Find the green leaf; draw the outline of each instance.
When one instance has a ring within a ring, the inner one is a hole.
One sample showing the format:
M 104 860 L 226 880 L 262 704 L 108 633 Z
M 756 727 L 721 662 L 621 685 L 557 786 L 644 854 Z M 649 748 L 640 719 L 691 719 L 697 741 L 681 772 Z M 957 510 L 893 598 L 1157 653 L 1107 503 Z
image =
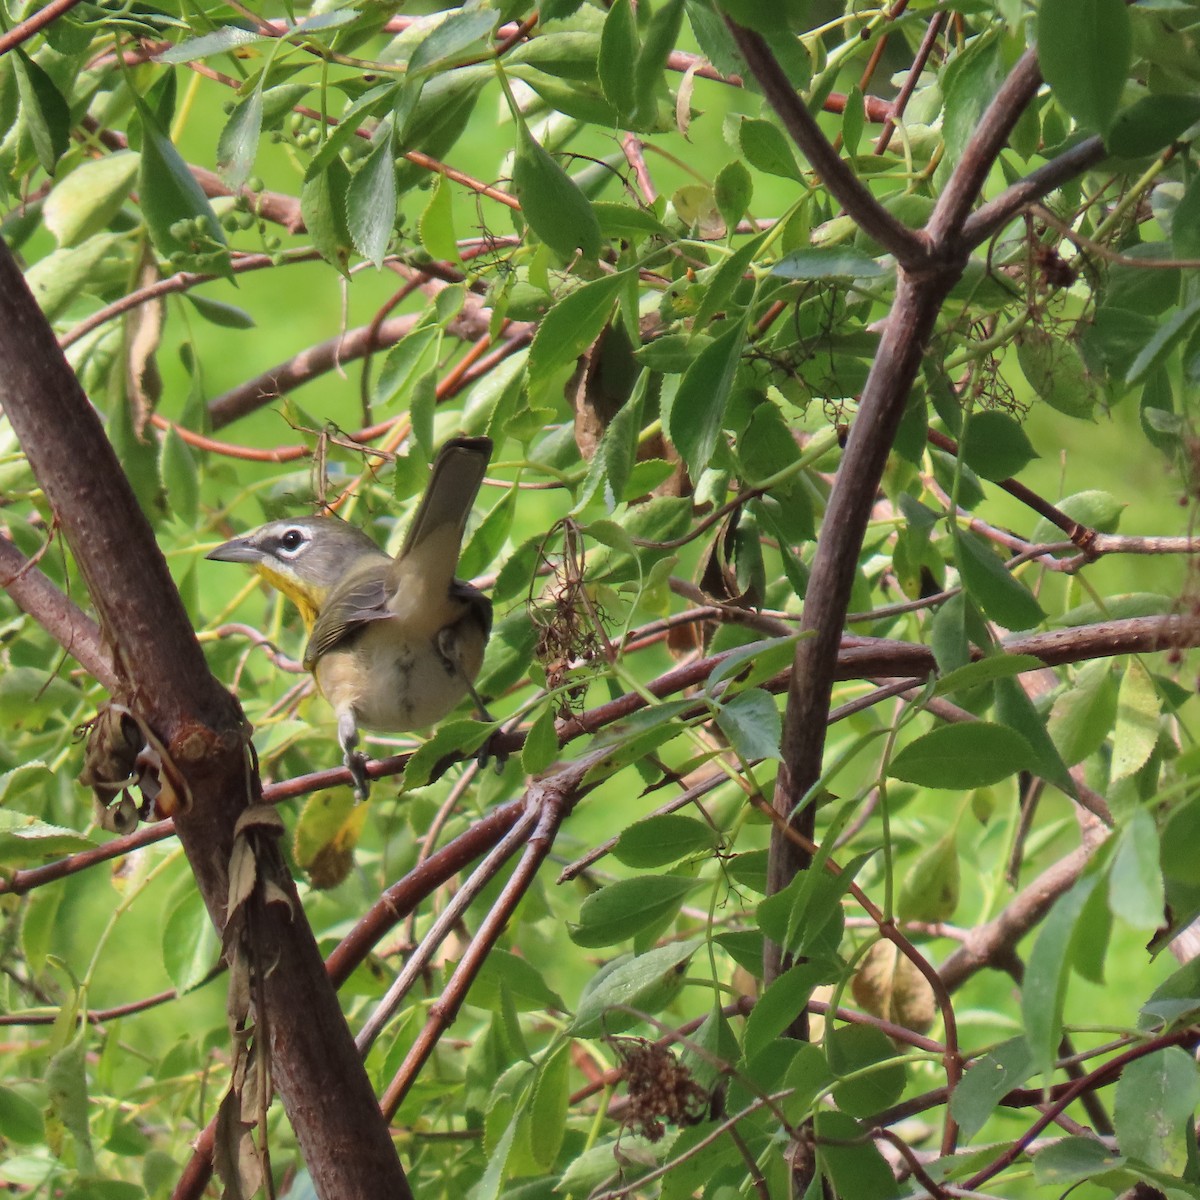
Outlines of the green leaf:
M 161 441 L 160 456 L 160 473 L 172 512 L 189 524 L 194 522 L 199 511 L 200 493 L 199 474 L 194 454 L 173 426 L 168 428 Z
M 604 20 L 596 66 L 596 73 L 605 96 L 623 121 L 631 121 L 635 110 L 635 70 L 638 60 L 639 42 L 636 24 L 630 0 L 614 0 Z
M 949 920 L 957 909 L 961 892 L 958 848 L 956 826 L 952 828 L 919 855 L 905 875 L 897 903 L 898 914 L 905 920 L 934 923 Z
M 763 759 L 777 759 L 781 757 L 780 747 L 782 721 L 775 698 L 760 688 L 751 688 L 740 692 L 718 707 L 716 715 L 717 724 L 740 756 L 748 762 Z
M 29 1145 L 41 1142 L 45 1136 L 42 1112 L 38 1107 L 18 1091 L 5 1086 L 0 1086 L 0 1136 L 15 1143 Z
M 1040 398 L 1053 408 L 1067 416 L 1083 419 L 1091 417 L 1099 396 L 1095 381 L 1091 378 L 1075 344 L 1071 341 L 1052 337 L 1043 330 L 1026 328 L 1017 337 L 1018 362 L 1028 381 Z
M 1113 121 L 1132 61 L 1132 25 L 1124 0 L 1041 0 L 1037 20 L 1037 45 L 1040 68 L 1056 99 L 1079 124 L 1098 132 L 1105 132 Z
M 1033 1065 L 1028 1045 L 1023 1037 L 1015 1037 L 997 1046 L 969 1067 L 954 1092 L 950 1108 L 964 1139 L 969 1140 L 979 1132 L 995 1110 L 1003 1096 L 1012 1090 L 1023 1085 L 1033 1072 Z
M 1115 532 L 1126 504 L 1104 490 L 1087 490 L 1054 502 L 1056 507 L 1067 516 L 1084 526 L 1103 533 Z M 1030 540 L 1036 543 L 1048 543 L 1067 540 L 1066 533 L 1047 518 L 1041 518 L 1030 533 Z
M 546 705 L 527 733 L 521 756 L 522 771 L 529 776 L 536 776 L 546 769 L 554 760 L 560 748 L 556 731 L 555 711 L 552 705 Z
M 1137 807 L 1118 834 L 1116 847 L 1111 862 L 1108 883 L 1108 900 L 1110 911 L 1136 929 L 1154 931 L 1164 924 L 1164 894 L 1158 832 L 1153 818 L 1145 808 Z
M 693 478 L 698 478 L 714 454 L 745 338 L 745 319 L 734 323 L 700 353 L 684 375 L 665 415 L 671 439 L 683 458 Z
M 718 173 L 714 181 L 714 198 L 728 229 L 733 230 L 749 208 L 753 194 L 753 182 L 749 172 L 739 160 L 733 160 L 725 165 Z
M 717 842 L 717 833 L 708 823 L 686 815 L 669 813 L 651 816 L 622 831 L 613 850 L 614 856 L 625 865 L 640 869 L 646 869 L 664 866 L 693 856 L 710 854 Z
M 581 905 L 578 923 L 568 925 L 569 936 L 578 945 L 588 948 L 611 946 L 629 938 L 675 913 L 686 895 L 698 885 L 698 881 L 685 877 L 665 875 L 647 875 L 619 881 L 604 887 L 588 896 Z
M 1138 659 L 1131 658 L 1124 673 L 1118 690 L 1116 723 L 1114 732 L 1111 776 L 1113 780 L 1123 779 L 1135 773 L 1148 761 L 1158 741 L 1161 699 L 1149 674 Z
M 467 757 L 474 753 L 494 731 L 495 727 L 490 724 L 468 719 L 444 721 L 436 730 L 434 734 L 415 751 L 406 766 L 404 774 L 404 786 L 407 791 L 424 786 L 430 782 L 435 768 L 448 756 Z
M 202 317 L 209 322 L 220 327 L 235 329 L 249 329 L 255 326 L 254 316 L 240 307 L 204 296 L 193 290 L 185 293 L 188 300 Z
M 1063 1008 L 1073 955 L 1073 945 L 1085 906 L 1098 880 L 1094 874 L 1082 878 L 1066 893 L 1059 898 L 1042 924 L 1029 956 L 1021 992 L 1021 1008 L 1032 1059 L 1032 1074 L 1046 1075 L 1052 1070 L 1061 1037 Z
M 1193 258 L 1200 257 L 1200 185 L 1194 177 L 1189 184 L 1174 211 L 1171 221 L 1171 233 L 1175 254 L 1181 258 Z
M 1082 668 L 1071 686 L 1055 699 L 1048 722 L 1048 730 L 1066 764 L 1072 767 L 1099 749 L 1112 730 L 1117 714 L 1118 692 L 1112 674 L 1112 663 L 1107 660 L 1099 660 Z
M 46 823 L 20 813 L 0 810 L 0 865 L 24 867 L 40 862 L 61 858 L 74 853 L 94 849 L 95 843 L 81 834 L 66 828 Z M 5 677 L 20 669 L 9 668 Z
M 973 414 L 960 447 L 960 452 L 964 462 L 983 478 L 994 481 L 1005 480 L 1019 473 L 1021 469 L 1038 456 L 1023 428 L 1014 418 L 1000 411 L 984 411 Z
M 262 76 L 257 87 L 236 104 L 219 138 L 217 156 L 218 169 L 231 189 L 240 189 L 250 175 L 257 152 L 263 124 L 263 105 Z
M 380 269 L 391 239 L 396 218 L 397 195 L 393 125 L 389 123 L 381 133 L 366 160 L 350 181 L 346 196 L 346 218 L 350 237 L 360 253 Z
M 1173 312 L 1156 330 L 1137 355 L 1127 370 L 1125 380 L 1127 384 L 1134 384 L 1142 381 L 1154 367 L 1158 365 L 1195 326 L 1200 315 L 1200 298 Z
M 1192 125 L 1200 120 L 1200 97 L 1183 94 L 1154 94 L 1143 97 L 1117 115 L 1105 137 L 1106 147 L 1110 153 L 1123 157 L 1139 157 L 1156 154 L 1167 146 Z
M 531 391 L 541 395 L 544 389 L 552 391 L 557 373 L 568 367 L 573 370 L 576 361 L 598 337 L 609 319 L 614 305 L 625 281 L 623 274 L 603 276 L 580 287 L 563 298 L 548 312 L 541 323 L 530 347 L 528 365 Z
M 407 71 L 410 77 L 423 72 L 428 73 L 451 66 L 490 35 L 496 24 L 499 14 L 492 9 L 463 7 L 450 12 L 420 43 L 409 57 Z
M 347 192 L 350 181 L 349 171 L 339 157 L 334 156 L 325 167 L 309 173 L 301 188 L 301 213 L 313 244 L 323 259 L 346 275 L 346 261 L 351 241 L 346 214 Z
M 24 118 L 37 158 L 43 170 L 52 175 L 59 160 L 66 152 L 70 143 L 70 111 L 66 101 L 48 74 L 17 45 L 11 58 Z
M 803 175 L 797 163 L 790 144 L 782 131 L 768 120 L 741 117 L 734 119 L 733 131 L 736 144 L 749 164 L 757 170 L 795 182 L 803 182 Z
M 154 60 L 163 64 L 176 65 L 194 61 L 257 43 L 269 41 L 270 37 L 256 31 L 234 26 L 227 26 L 197 37 L 188 39 L 156 55 Z
M 1034 1156 L 1034 1177 L 1038 1185 L 1059 1190 L 1087 1179 L 1114 1171 L 1122 1166 L 1126 1159 L 1107 1148 L 1102 1142 L 1091 1136 L 1074 1136 L 1051 1142 Z
M 688 961 L 704 943 L 701 939 L 691 939 L 658 947 L 635 957 L 616 961 L 597 977 L 583 996 L 569 1031 L 577 1037 L 594 1037 L 628 1028 L 636 1020 L 631 1013 L 617 1010 L 626 1008 L 653 1013 L 670 1002 L 682 986 L 682 975 Z
M 162 947 L 163 963 L 174 987 L 182 994 L 198 986 L 219 961 L 221 951 L 220 942 L 200 894 L 195 888 L 186 888 L 168 912 L 162 928 Z
M 518 123 L 518 144 L 513 169 L 513 190 L 521 204 L 524 216 L 533 232 L 561 258 L 572 259 L 578 250 L 590 261 L 599 255 L 602 240 L 598 221 L 589 201 L 553 158 L 532 136 L 519 114 L 513 114 Z
M 433 258 L 446 260 L 452 263 L 459 263 L 459 255 L 455 233 L 453 217 L 451 184 L 445 175 L 439 175 L 428 204 L 421 215 L 418 228 L 422 245 Z
M 1013 655 L 1002 653 L 993 653 L 986 657 L 953 670 L 937 681 L 934 691 L 934 695 L 948 695 L 969 690 L 985 683 L 1001 679 L 1009 679 L 1017 675 L 1044 667 L 1042 660 L 1033 655 Z
M 192 269 L 208 270 L 229 276 L 229 258 L 223 231 L 205 195 L 183 159 L 142 100 L 135 100 L 142 122 L 142 143 L 139 167 L 139 196 L 143 215 L 154 247 L 163 257 L 180 259 Z
M 1114 1116 L 1118 1145 L 1124 1154 L 1154 1168 L 1177 1176 L 1182 1175 L 1190 1160 L 1188 1145 L 1193 1114 L 1200 1103 L 1200 1074 L 1193 1056 L 1178 1047 L 1168 1047 L 1137 1059 L 1125 1066 L 1117 1083 Z
M 986 722 L 968 722 L 936 728 L 905 746 L 890 762 L 888 773 L 891 777 L 927 787 L 963 789 L 994 784 L 1020 771 L 1033 768 L 1033 754 L 1026 740 L 1009 727 Z
M 534 1158 L 543 1171 L 550 1171 L 554 1165 L 566 1134 L 570 1089 L 571 1045 L 564 1041 L 540 1067 L 530 1110 L 530 1148 Z
M 817 1107 L 814 1114 L 817 1161 L 830 1178 L 835 1195 L 856 1200 L 893 1200 L 898 1194 L 893 1172 L 865 1128 L 846 1113 Z M 898 1069 L 903 1076 L 903 1066 Z
M 1075 796 L 1075 785 L 1048 731 L 1046 718 L 1040 713 L 1020 683 L 1012 679 L 1002 679 L 995 682 L 995 715 L 1000 722 L 1014 729 L 1028 742 L 1035 758 L 1034 772 L 1048 782 L 1058 787 L 1071 796 Z
M 966 591 L 989 618 L 1008 630 L 1019 630 L 1031 628 L 1039 624 L 1045 615 L 1030 591 L 1009 572 L 989 544 L 973 534 L 956 529 L 954 533 L 956 562 Z
M 890 268 L 877 260 L 849 247 L 812 247 L 793 251 L 782 258 L 771 267 L 771 274 L 790 279 L 856 279 L 875 278 L 888 274 Z
M 743 1046 L 744 1059 L 749 1060 L 777 1043 L 782 1034 L 805 1009 L 815 989 L 836 979 L 838 973 L 836 967 L 828 961 L 815 960 L 796 964 L 779 975 L 766 989 L 758 999 L 747 1020 Z
M 119 151 L 81 164 L 59 180 L 44 203 L 43 212 L 45 223 L 62 247 L 74 246 L 106 228 L 123 205 L 132 188 L 138 172 L 139 156 L 131 151 Z
M 662 84 L 663 70 L 669 53 L 675 48 L 684 12 L 684 0 L 660 0 L 651 15 L 637 59 L 634 74 L 634 121 L 640 128 L 652 124 L 656 111 L 655 92 Z
M 869 1025 L 852 1024 L 827 1030 L 825 1041 L 830 1068 L 840 1077 L 855 1075 L 853 1079 L 845 1078 L 833 1087 L 832 1096 L 839 1109 L 848 1115 L 866 1118 L 894 1104 L 904 1090 L 906 1079 L 904 1063 L 896 1059 L 896 1051 L 889 1038 L 881 1030 Z

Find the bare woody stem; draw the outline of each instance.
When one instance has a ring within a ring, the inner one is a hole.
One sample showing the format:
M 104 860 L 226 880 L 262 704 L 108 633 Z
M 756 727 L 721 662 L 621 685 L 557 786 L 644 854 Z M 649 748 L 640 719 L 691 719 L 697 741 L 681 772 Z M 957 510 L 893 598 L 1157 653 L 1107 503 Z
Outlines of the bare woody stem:
M 105 642 L 112 647 L 116 690 L 158 734 L 193 793 L 192 807 L 177 814 L 176 828 L 215 926 L 223 928 L 229 887 L 227 870 L 236 822 L 259 788 L 247 769 L 246 729 L 237 703 L 209 671 L 163 557 L 93 408 L 88 402 L 6 246 L 0 244 L 0 401 L 87 582 Z M 256 920 L 261 947 L 274 967 L 263 973 L 263 996 L 270 1015 L 272 1071 L 321 1197 L 409 1196 L 408 1186 L 283 859 L 274 843 L 265 843 L 259 866 L 283 888 L 289 904 L 263 904 Z M 333 1093 L 340 1099 L 334 1107 L 324 1102 Z

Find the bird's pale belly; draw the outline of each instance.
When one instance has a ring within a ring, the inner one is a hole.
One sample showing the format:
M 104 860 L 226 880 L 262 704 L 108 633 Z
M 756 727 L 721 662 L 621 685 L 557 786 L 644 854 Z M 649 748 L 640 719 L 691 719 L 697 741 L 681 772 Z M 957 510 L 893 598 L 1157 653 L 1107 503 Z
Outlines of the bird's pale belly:
M 420 730 L 435 723 L 451 711 L 468 692 L 469 679 L 451 667 L 430 638 L 418 635 L 411 637 L 397 631 L 395 623 L 385 620 L 368 624 L 352 643 L 330 651 L 318 660 L 314 673 L 318 688 L 337 713 L 350 708 L 359 726 L 381 732 L 403 732 Z M 471 678 L 478 672 L 477 658 Z

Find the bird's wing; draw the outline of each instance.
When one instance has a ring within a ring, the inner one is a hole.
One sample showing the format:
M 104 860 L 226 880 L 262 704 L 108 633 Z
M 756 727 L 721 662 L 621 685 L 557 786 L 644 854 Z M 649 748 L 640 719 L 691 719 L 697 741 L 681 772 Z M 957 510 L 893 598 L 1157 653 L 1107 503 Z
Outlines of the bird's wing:
M 312 670 L 319 658 L 354 634 L 366 623 L 393 618 L 387 604 L 390 595 L 389 576 L 391 560 L 382 558 L 353 572 L 331 590 L 312 628 L 304 655 L 304 668 Z

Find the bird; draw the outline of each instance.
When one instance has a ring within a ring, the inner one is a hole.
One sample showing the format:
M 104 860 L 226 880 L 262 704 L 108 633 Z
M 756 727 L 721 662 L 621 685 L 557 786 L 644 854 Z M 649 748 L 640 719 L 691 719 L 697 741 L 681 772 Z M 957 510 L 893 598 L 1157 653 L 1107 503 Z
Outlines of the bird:
M 335 713 L 339 743 L 359 801 L 367 798 L 366 756 L 358 749 L 359 729 L 393 733 L 418 731 L 437 723 L 469 694 L 482 720 L 492 720 L 475 688 L 492 624 L 492 601 L 475 586 L 456 577 L 465 528 L 493 451 L 488 437 L 460 437 L 447 441 L 436 456 L 428 483 L 401 548 L 394 559 L 361 530 L 337 518 L 322 516 L 275 520 L 218 546 L 205 556 L 212 560 L 247 564 L 297 606 L 309 635 L 302 663 Z

